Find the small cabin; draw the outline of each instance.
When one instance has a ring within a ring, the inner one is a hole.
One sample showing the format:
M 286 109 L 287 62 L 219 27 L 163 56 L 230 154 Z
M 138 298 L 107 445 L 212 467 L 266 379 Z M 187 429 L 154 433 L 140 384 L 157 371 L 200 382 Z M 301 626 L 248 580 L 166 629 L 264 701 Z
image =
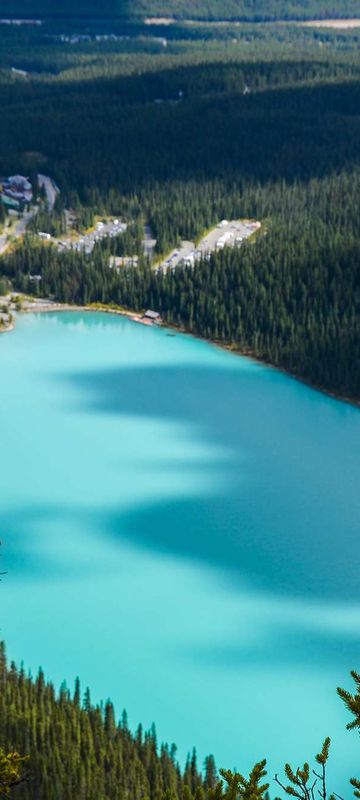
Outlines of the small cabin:
M 143 319 L 151 322 L 155 324 L 161 324 L 162 321 L 159 313 L 151 310 L 147 310 L 143 316 Z

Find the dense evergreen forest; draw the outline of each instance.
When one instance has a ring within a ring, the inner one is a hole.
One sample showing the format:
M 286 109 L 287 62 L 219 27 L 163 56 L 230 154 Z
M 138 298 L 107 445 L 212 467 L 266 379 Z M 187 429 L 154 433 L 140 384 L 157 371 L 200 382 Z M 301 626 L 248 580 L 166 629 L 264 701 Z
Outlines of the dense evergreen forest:
M 7 666 L 3 643 L 0 648 L 0 746 L 8 752 L 16 751 L 29 757 L 28 773 L 30 779 L 17 788 L 15 796 L 24 800 L 114 800 L 151 798 L 158 799 L 164 797 L 190 799 L 199 787 L 202 791 L 196 797 L 202 800 L 205 789 L 215 786 L 216 770 L 212 755 L 206 759 L 204 772 L 197 767 L 195 750 L 189 757 L 184 769 L 180 769 L 176 761 L 176 746 L 158 745 L 155 727 L 146 733 L 140 724 L 134 735 L 129 729 L 125 710 L 118 724 L 110 700 L 101 706 L 93 706 L 88 688 L 82 693 L 77 679 L 72 693 L 63 684 L 58 694 L 51 683 L 47 683 L 41 670 L 34 680 L 21 669 L 17 670 L 14 664 Z M 189 787 L 188 793 L 184 792 L 185 785 Z
M 273 363 L 328 390 L 360 399 L 360 242 L 358 222 L 360 191 L 360 146 L 359 127 L 360 83 L 359 32 L 316 31 L 290 26 L 245 26 L 235 34 L 224 25 L 218 36 L 204 34 L 200 25 L 187 37 L 188 28 L 177 26 L 172 38 L 163 39 L 164 26 L 146 37 L 142 28 L 110 38 L 88 33 L 71 44 L 54 31 L 6 29 L 0 47 L 0 98 L 2 113 L 0 132 L 0 174 L 20 172 L 34 177 L 38 170 L 53 176 L 61 189 L 61 206 L 49 221 L 44 213 L 38 223 L 52 231 L 64 231 L 63 207 L 74 208 L 79 222 L 90 224 L 94 214 L 112 214 L 134 221 L 136 233 L 109 245 L 96 246 L 91 256 L 58 252 L 29 234 L 24 243 L 1 259 L 0 268 L 18 290 L 34 291 L 30 275 L 41 274 L 41 292 L 72 303 L 107 302 L 138 309 L 148 306 L 158 309 L 167 321 Z M 138 267 L 118 273 L 109 269 L 109 254 L 142 256 L 140 229 L 146 221 L 157 240 L 157 254 L 168 252 L 182 238 L 193 239 L 223 218 L 250 217 L 262 221 L 261 234 L 240 249 L 219 253 L 195 267 L 159 275 L 141 256 Z M 13 74 L 12 66 L 28 71 L 26 76 Z
M 301 19 L 321 17 L 347 17 L 356 16 L 358 9 L 356 0 L 307 0 L 303 2 L 296 0 L 101 0 L 74 0 L 60 0 L 55 4 L 50 0 L 0 0 L 0 14 L 5 16 L 44 17 L 121 17 L 125 18 L 144 17 L 148 15 L 173 17 L 179 19 L 221 20 L 226 19 L 268 20 L 285 19 Z
M 360 190 L 360 171 L 356 175 L 313 181 L 305 187 L 272 187 L 272 202 L 289 213 L 285 221 L 280 214 L 254 244 L 250 242 L 239 250 L 225 250 L 193 268 L 189 267 L 157 275 L 145 261 L 136 269 L 125 269 L 118 274 L 109 269 L 109 257 L 115 246 L 97 246 L 91 259 L 78 253 L 60 254 L 53 248 L 42 247 L 29 238 L 22 247 L 4 260 L 4 270 L 18 288 L 26 292 L 32 289 L 29 275 L 42 274 L 41 292 L 66 302 L 87 303 L 94 302 L 113 303 L 135 309 L 158 308 L 165 320 L 283 367 L 317 385 L 353 397 L 360 397 L 360 362 L 359 357 L 360 319 L 359 309 L 360 287 L 359 277 L 360 245 L 357 234 L 358 214 L 356 199 Z M 225 213 L 234 204 L 246 211 L 241 194 L 229 191 L 226 205 L 214 184 L 208 184 L 203 199 L 204 207 L 192 201 L 191 185 L 182 199 L 187 212 L 182 224 L 190 224 L 192 212 L 198 218 L 200 230 L 206 223 L 207 202 Z M 249 200 L 252 209 L 262 210 L 266 216 L 270 186 L 263 192 L 255 189 Z M 154 191 L 154 207 L 159 206 L 159 227 L 164 224 L 161 210 L 164 199 Z M 169 215 L 176 212 L 180 194 L 175 191 L 169 203 Z M 335 194 L 340 203 L 335 207 L 331 201 Z M 116 252 L 122 254 L 120 239 Z
M 58 693 L 52 684 L 46 681 L 41 668 L 35 679 L 13 663 L 7 664 L 4 644 L 0 642 L 0 796 L 9 796 L 9 787 L 15 785 L 14 796 L 22 800 L 268 800 L 270 786 L 272 796 L 281 789 L 283 794 L 305 800 L 314 800 L 318 795 L 324 800 L 333 800 L 326 785 L 326 771 L 330 748 L 330 739 L 326 738 L 312 765 L 307 762 L 301 768 L 285 765 L 285 774 L 267 778 L 266 759 L 259 761 L 246 777 L 241 773 L 223 769 L 218 774 L 212 754 L 206 758 L 202 769 L 198 769 L 195 749 L 189 755 L 183 768 L 176 762 L 176 745 L 158 744 L 155 726 L 145 732 L 140 724 L 134 734 L 130 731 L 125 710 L 118 723 L 111 700 L 99 705 L 92 704 L 89 688 L 82 693 L 78 678 L 72 692 L 63 683 Z M 338 694 L 353 717 L 347 728 L 360 728 L 360 675 L 353 671 L 354 693 L 338 688 Z M 360 780 L 351 778 L 355 796 L 359 798 Z
M 330 391 L 360 400 L 360 75 L 360 32 L 320 31 L 290 25 L 252 24 L 255 19 L 357 14 L 353 0 L 294 2 L 237 2 L 176 2 L 177 25 L 143 26 L 140 15 L 175 13 L 169 3 L 150 1 L 131 6 L 101 3 L 101 16 L 94 0 L 81 20 L 49 21 L 35 29 L 3 26 L 0 42 L 0 175 L 22 172 L 35 182 L 38 171 L 53 176 L 62 191 L 51 215 L 43 206 L 23 239 L 0 257 L 0 284 L 21 291 L 45 295 L 70 303 L 106 303 L 139 310 L 149 307 L 158 310 L 168 323 L 269 362 Z M 36 679 L 6 662 L 4 646 L 0 646 L 0 795 L 2 752 L 16 751 L 30 758 L 24 768 L 29 778 L 15 789 L 21 800 L 266 800 L 268 788 L 265 761 L 258 762 L 248 778 L 224 771 L 219 784 L 213 756 L 207 758 L 203 772 L 194 751 L 183 768 L 176 763 L 176 747 L 158 744 L 155 730 L 130 732 L 125 712 L 118 723 L 111 701 L 95 707 L 87 690 L 82 692 L 78 680 L 71 692 L 63 685 L 58 693 L 40 671 Z M 262 229 L 239 249 L 223 249 L 195 266 L 162 273 L 156 270 L 156 260 L 184 238 L 195 239 L 224 217 L 260 219 Z M 91 224 L 95 215 L 115 215 L 129 222 L 127 233 L 114 239 L 99 241 L 90 255 L 75 251 L 61 252 L 37 236 L 39 228 L 63 236 L 66 225 L 65 209 L 73 210 L 79 231 Z M 305 765 L 300 774 L 288 767 L 282 788 L 284 794 L 311 800 L 312 771 Z M 43 15 L 50 4 L 23 0 L 0 0 L 0 15 Z M 225 16 L 253 20 L 240 26 L 185 25 L 181 19 L 191 16 L 209 20 Z M 360 678 L 354 674 L 357 694 L 339 693 L 354 717 L 353 727 L 360 727 Z M 141 241 L 145 223 L 157 239 L 154 265 L 145 257 Z M 137 267 L 110 268 L 110 255 L 139 256 Z M 58 13 L 82 14 L 84 7 L 75 1 L 57 5 Z M 321 775 L 327 760 L 329 745 L 327 739 L 315 762 Z M 0 205 L 0 226 L 8 220 Z M 352 780 L 359 798 L 360 782 Z

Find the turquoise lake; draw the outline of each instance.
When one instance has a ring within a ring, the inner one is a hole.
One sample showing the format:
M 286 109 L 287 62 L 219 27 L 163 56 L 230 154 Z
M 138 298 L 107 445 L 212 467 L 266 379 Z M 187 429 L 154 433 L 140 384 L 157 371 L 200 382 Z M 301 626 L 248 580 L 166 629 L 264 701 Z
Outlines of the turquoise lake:
M 344 781 L 358 771 L 359 736 L 344 729 L 349 718 L 336 694 L 336 685 L 350 686 L 349 669 L 360 669 L 360 583 L 359 579 L 360 521 L 360 413 L 354 407 L 331 399 L 274 370 L 230 354 L 193 338 L 135 324 L 129 320 L 104 314 L 70 313 L 19 316 L 15 332 L 0 337 L 0 465 L 2 565 L 8 572 L 1 585 L 1 637 L 5 639 L 10 657 L 36 672 L 39 665 L 56 685 L 80 676 L 83 690 L 89 684 L 93 700 L 112 698 L 118 713 L 126 706 L 132 728 L 140 721 L 147 727 L 155 720 L 159 739 L 177 743 L 181 760 L 195 744 L 200 761 L 212 751 L 219 766 L 248 770 L 254 761 L 268 755 L 271 776 L 288 760 L 294 764 L 317 753 L 326 734 L 333 738 L 331 770 L 335 791 L 350 796 Z

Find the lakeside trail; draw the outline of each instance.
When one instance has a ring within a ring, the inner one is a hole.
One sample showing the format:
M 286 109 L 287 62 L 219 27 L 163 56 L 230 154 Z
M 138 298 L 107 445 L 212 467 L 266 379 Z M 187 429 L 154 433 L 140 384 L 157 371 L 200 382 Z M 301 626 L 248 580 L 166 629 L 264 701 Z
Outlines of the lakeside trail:
M 131 311 L 121 308 L 98 304 L 88 305 L 76 305 L 50 301 L 39 301 L 35 300 L 34 302 L 26 302 L 19 313 L 43 313 L 69 311 L 76 312 L 97 312 L 109 313 L 117 315 L 124 316 L 134 319 L 139 317 L 139 312 Z

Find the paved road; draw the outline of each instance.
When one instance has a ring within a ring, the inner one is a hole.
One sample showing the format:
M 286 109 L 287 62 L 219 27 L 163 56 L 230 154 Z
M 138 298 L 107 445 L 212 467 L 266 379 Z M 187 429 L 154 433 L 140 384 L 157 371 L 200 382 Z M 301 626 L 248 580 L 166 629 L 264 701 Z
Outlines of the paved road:
M 54 182 L 50 177 L 42 174 L 38 174 L 38 179 L 39 187 L 42 188 L 44 187 L 46 195 L 48 207 L 48 211 L 52 212 L 55 204 L 57 193 L 58 195 L 59 191 Z
M 0 256 L 6 250 L 7 244 L 7 236 L 6 234 L 2 234 L 0 237 Z
M 144 253 L 151 261 L 154 255 L 154 251 L 156 244 L 156 239 L 153 238 L 150 227 L 149 225 L 144 225 L 144 237 L 143 241 Z
M 51 237 L 51 241 L 55 243 L 60 251 L 69 250 L 83 251 L 87 254 L 91 254 L 94 248 L 96 242 L 106 238 L 113 238 L 122 234 L 127 230 L 127 224 L 117 219 L 107 223 L 100 222 L 96 224 L 96 229 L 90 233 L 82 235 L 75 241 L 68 238 L 58 239 Z
M 38 206 L 32 208 L 29 212 L 25 212 L 22 217 L 17 223 L 15 227 L 14 235 L 17 237 L 24 235 L 27 225 L 36 214 L 38 210 Z
M 193 255 L 195 252 L 195 243 L 190 241 L 182 241 L 180 246 L 172 251 L 165 261 L 162 262 L 157 270 L 165 272 L 169 269 L 173 270 L 179 265 L 187 262 L 188 259 L 192 259 Z
M 26 228 L 31 219 L 35 216 L 38 210 L 38 206 L 32 208 L 29 212 L 25 212 L 22 216 L 17 222 L 13 231 L 11 231 L 10 240 L 12 237 L 19 238 L 25 234 Z M 10 243 L 7 233 L 5 231 L 0 237 L 0 256 L 4 253 L 8 247 Z

